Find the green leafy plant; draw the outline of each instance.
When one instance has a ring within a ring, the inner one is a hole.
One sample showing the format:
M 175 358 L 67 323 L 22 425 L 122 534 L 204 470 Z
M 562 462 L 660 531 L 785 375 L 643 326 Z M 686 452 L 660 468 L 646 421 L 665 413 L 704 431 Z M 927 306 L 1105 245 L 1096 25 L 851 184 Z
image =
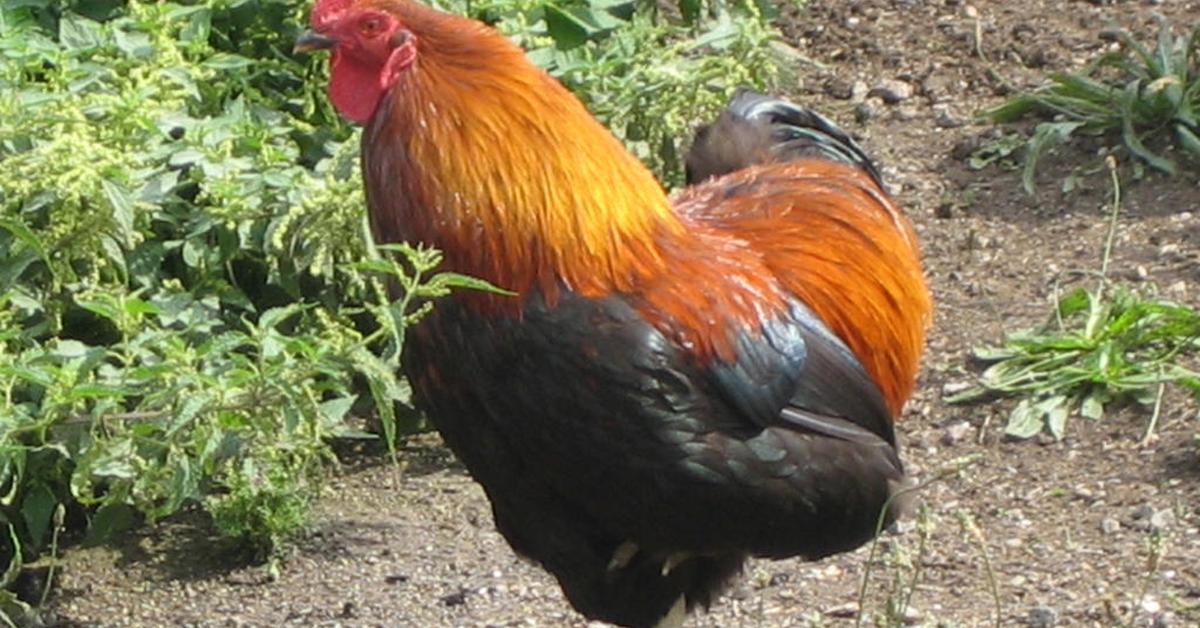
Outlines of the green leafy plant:
M 1153 406 L 1162 384 L 1175 383 L 1200 394 L 1200 375 L 1177 362 L 1180 355 L 1200 349 L 1200 314 L 1188 306 L 1139 294 L 1124 287 L 1105 291 L 1078 287 L 1057 301 L 1055 317 L 1043 327 L 1010 333 L 1000 347 L 979 347 L 974 352 L 976 359 L 991 364 L 980 376 L 977 386 L 947 399 L 954 404 L 998 396 L 1017 396 L 1021 398 L 1010 414 L 1005 432 L 1017 438 L 1027 438 L 1045 430 L 1059 439 L 1065 434 L 1068 418 L 1075 414 L 1091 419 L 1101 419 L 1108 404 L 1116 402 L 1135 402 Z
M 1170 144 L 1185 159 L 1200 160 L 1200 27 L 1193 27 L 1190 33 L 1176 36 L 1170 24 L 1162 18 L 1156 44 L 1147 47 L 1123 30 L 1120 34 L 1122 49 L 1099 56 L 1079 72 L 1053 74 L 1048 84 L 1017 96 L 983 114 L 995 122 L 1010 123 L 1032 116 L 1053 118 L 1038 124 L 1025 144 L 1023 186 L 1032 194 L 1037 163 L 1047 152 L 1077 136 L 1119 137 L 1123 148 L 1153 168 L 1172 175 L 1179 171 L 1177 161 L 1156 149 L 1158 144 Z
M 1200 314 L 1192 308 L 1109 282 L 1107 275 L 1120 207 L 1120 188 L 1114 159 L 1109 158 L 1114 194 L 1110 226 L 1099 273 L 1077 273 L 1100 278 L 1097 289 L 1077 287 L 1056 300 L 1053 314 L 1045 325 L 1008 334 L 1000 347 L 986 346 L 974 349 L 974 358 L 989 365 L 972 388 L 947 398 L 949 403 L 961 403 L 999 396 L 1018 396 L 1020 400 L 1010 413 L 1005 433 L 1018 438 L 1028 438 L 1046 430 L 1057 439 L 1065 435 L 1068 418 L 1076 414 L 1096 421 L 1102 418 L 1107 404 L 1130 402 L 1155 405 L 1148 433 L 1153 430 L 1165 384 L 1179 384 L 1200 395 L 1200 375 L 1179 362 L 1181 357 L 1200 348 Z

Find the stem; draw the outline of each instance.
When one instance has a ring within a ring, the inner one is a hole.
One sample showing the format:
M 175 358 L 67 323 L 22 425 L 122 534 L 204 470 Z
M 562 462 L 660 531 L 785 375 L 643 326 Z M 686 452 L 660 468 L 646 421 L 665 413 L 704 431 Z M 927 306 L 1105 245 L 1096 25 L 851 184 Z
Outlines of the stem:
M 45 585 L 41 594 L 38 605 L 39 609 L 45 607 L 54 579 L 56 569 L 58 560 L 58 545 L 59 535 L 63 527 L 63 522 L 65 515 L 65 509 L 62 503 L 57 505 L 54 514 L 54 524 L 50 546 L 51 554 Z
M 981 456 L 977 454 L 973 454 L 952 461 L 951 466 L 941 471 L 933 477 L 921 483 L 898 490 L 890 496 L 883 506 L 878 517 L 874 535 L 868 555 L 860 588 L 858 602 L 858 610 L 855 620 L 855 628 L 860 628 L 863 622 L 866 596 L 870 577 L 878 548 L 879 538 L 882 533 L 887 514 L 892 504 L 901 497 L 921 490 L 935 483 L 957 474 L 980 460 Z
M 1165 381 L 1159 383 L 1153 411 L 1148 425 L 1143 437 L 1139 443 L 1139 446 L 1143 447 L 1147 445 L 1154 433 L 1160 416 L 1165 389 Z
M 1100 272 L 1101 279 L 1097 293 L 1097 301 L 1102 297 L 1114 243 L 1121 200 L 1120 180 L 1116 168 L 1117 164 L 1115 158 L 1110 155 L 1106 158 L 1106 164 L 1109 170 L 1113 191 L 1113 198 L 1110 222 L 1103 255 Z

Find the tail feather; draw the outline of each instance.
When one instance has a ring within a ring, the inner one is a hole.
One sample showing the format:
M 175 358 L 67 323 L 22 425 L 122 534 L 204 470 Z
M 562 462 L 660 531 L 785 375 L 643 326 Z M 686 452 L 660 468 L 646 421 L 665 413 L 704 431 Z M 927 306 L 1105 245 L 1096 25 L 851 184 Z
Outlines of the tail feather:
M 811 109 L 747 89 L 739 89 L 716 120 L 699 128 L 686 160 L 688 185 L 757 164 L 815 157 L 853 164 L 862 169 L 882 188 L 882 178 L 874 163 L 854 140 L 831 120 Z

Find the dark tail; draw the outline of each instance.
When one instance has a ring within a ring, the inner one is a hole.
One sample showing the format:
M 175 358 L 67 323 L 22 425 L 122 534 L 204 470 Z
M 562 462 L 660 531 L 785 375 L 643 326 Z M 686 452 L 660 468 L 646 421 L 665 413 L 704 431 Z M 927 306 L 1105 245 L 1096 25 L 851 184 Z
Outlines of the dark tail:
M 854 164 L 866 172 L 882 187 L 882 178 L 875 165 L 858 144 L 832 121 L 813 110 L 784 100 L 773 98 L 744 88 L 738 90 L 716 120 L 699 128 L 686 158 L 687 183 L 692 184 L 760 163 L 816 157 Z

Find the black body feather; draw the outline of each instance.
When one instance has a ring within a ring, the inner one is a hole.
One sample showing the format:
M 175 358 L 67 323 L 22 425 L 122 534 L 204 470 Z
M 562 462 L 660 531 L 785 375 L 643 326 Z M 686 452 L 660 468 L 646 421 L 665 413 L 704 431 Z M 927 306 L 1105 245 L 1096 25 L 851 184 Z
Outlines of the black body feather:
M 535 295 L 529 297 L 522 318 L 481 317 L 459 303 L 444 302 L 412 332 L 404 359 L 421 405 L 491 499 L 498 528 L 517 551 L 537 561 L 555 575 L 573 604 L 590 617 L 631 626 L 653 626 L 682 594 L 690 605 L 707 605 L 749 556 L 818 558 L 857 547 L 871 537 L 876 517 L 903 474 L 881 394 L 850 351 L 797 302 L 788 318 L 768 324 L 765 333 L 739 337 L 737 362 L 701 366 L 646 322 L 623 297 L 590 300 L 567 293 L 550 309 Z M 627 565 L 610 568 L 616 550 L 628 541 L 640 548 Z M 677 552 L 689 557 L 663 576 L 664 563 Z

